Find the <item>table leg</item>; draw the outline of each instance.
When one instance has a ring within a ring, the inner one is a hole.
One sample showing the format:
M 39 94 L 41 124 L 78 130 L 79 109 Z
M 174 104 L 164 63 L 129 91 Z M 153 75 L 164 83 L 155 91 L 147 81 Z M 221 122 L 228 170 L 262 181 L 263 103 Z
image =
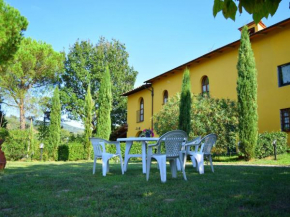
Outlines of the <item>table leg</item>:
M 126 141 L 125 153 L 124 166 L 124 171 L 126 172 L 127 170 L 128 162 L 130 159 L 129 153 L 133 142 L 131 141 Z
M 148 144 L 144 141 L 142 141 L 142 164 L 143 174 L 146 174 L 146 148 L 147 150 L 146 146 Z

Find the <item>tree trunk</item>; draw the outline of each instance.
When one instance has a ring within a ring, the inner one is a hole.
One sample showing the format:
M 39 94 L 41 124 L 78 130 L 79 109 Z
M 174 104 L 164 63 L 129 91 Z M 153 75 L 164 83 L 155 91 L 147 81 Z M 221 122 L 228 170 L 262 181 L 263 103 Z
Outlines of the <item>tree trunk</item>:
M 24 105 L 24 101 L 22 100 L 21 99 L 19 107 L 20 111 L 20 128 L 21 130 L 25 130 L 25 114 Z

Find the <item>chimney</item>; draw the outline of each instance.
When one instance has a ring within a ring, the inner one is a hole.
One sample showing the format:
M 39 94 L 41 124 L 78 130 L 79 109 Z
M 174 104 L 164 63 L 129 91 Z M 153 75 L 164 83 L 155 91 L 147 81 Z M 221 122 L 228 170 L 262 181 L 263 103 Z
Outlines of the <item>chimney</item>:
M 255 33 L 266 28 L 265 24 L 261 21 L 257 24 L 254 23 L 256 22 L 252 22 L 247 24 L 249 33 L 250 35 Z M 239 28 L 239 31 L 241 31 L 243 27 L 243 26 Z

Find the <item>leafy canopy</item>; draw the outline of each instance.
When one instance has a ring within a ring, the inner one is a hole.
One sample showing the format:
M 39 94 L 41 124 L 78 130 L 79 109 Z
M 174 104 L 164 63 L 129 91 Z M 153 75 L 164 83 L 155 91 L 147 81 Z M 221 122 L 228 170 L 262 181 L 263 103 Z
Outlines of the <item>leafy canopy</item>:
M 65 72 L 62 76 L 61 95 L 61 100 L 65 110 L 69 115 L 70 118 L 76 120 L 84 120 L 85 115 L 84 111 L 85 98 L 89 83 L 91 87 L 92 98 L 94 102 L 93 106 L 97 111 L 98 107 L 98 93 L 101 80 L 105 73 L 106 64 L 109 68 L 111 79 L 112 96 L 113 95 L 111 118 L 113 127 L 126 123 L 127 99 L 126 97 L 122 97 L 121 94 L 131 90 L 134 86 L 137 73 L 128 63 L 128 59 L 129 55 L 126 49 L 125 45 L 116 40 L 108 41 L 101 37 L 99 41 L 95 46 L 89 41 L 77 41 L 70 49 L 65 62 Z M 94 131 L 95 130 L 97 121 L 94 117 L 93 122 Z
M 13 56 L 16 52 L 23 38 L 23 31 L 25 31 L 28 25 L 28 22 L 26 18 L 22 16 L 18 10 L 12 7 L 7 4 L 2 0 L 0 0 L 0 67 L 7 63 Z
M 268 18 L 269 15 L 273 16 L 276 12 L 278 8 L 281 1 L 282 0 L 238 0 L 240 1 L 234 0 L 214 0 L 213 11 L 214 18 L 221 10 L 223 15 L 226 19 L 230 18 L 235 21 L 236 14 L 238 10 L 241 14 L 245 9 L 250 15 L 251 13 L 256 24 L 263 18 Z M 235 2 L 239 2 L 237 6 Z
M 27 103 L 30 97 L 28 97 L 29 91 L 55 83 L 63 69 L 64 54 L 54 51 L 51 45 L 42 42 L 38 42 L 30 38 L 23 39 L 19 48 L 14 57 L 5 68 L 0 69 L 0 88 L 6 103 L 10 99 L 12 99 L 12 104 L 7 105 L 19 107 L 22 119 L 21 128 L 25 128 L 25 120 L 24 115 Z

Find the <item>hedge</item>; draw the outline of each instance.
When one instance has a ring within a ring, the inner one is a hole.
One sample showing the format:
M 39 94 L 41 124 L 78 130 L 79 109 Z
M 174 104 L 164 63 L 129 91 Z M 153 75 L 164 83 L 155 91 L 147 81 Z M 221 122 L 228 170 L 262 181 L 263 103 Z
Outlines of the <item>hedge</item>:
M 256 158 L 264 158 L 275 154 L 274 153 L 273 141 L 276 140 L 276 153 L 279 154 L 285 153 L 287 150 L 287 133 L 283 132 L 264 132 L 266 133 L 259 134 L 257 145 L 255 151 Z

